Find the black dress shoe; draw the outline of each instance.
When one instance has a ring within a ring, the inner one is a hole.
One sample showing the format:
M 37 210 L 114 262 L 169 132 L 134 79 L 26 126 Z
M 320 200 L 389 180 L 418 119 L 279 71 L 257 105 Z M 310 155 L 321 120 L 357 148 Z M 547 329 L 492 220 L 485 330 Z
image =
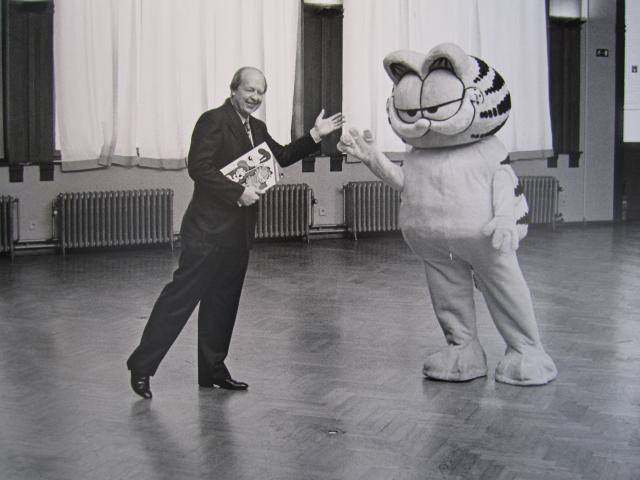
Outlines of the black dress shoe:
M 150 388 L 150 376 L 142 375 L 135 373 L 131 370 L 131 386 L 135 393 L 145 399 L 152 399 L 152 394 Z
M 232 390 L 248 390 L 248 384 L 246 383 L 237 381 L 229 377 L 224 379 L 219 380 L 215 380 L 210 383 L 200 384 L 201 387 L 210 388 L 218 388 Z

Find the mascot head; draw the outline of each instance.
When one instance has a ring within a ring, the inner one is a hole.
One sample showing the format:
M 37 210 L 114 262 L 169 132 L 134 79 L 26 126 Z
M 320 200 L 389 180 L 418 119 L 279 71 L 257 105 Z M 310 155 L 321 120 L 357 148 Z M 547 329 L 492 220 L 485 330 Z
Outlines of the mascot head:
M 459 145 L 475 142 L 497 132 L 507 120 L 511 106 L 510 94 L 502 77 L 482 60 L 468 55 L 456 44 L 446 43 L 435 47 L 426 55 L 406 50 L 393 52 L 384 58 L 384 67 L 394 84 L 392 95 L 387 102 L 387 110 L 391 126 L 395 133 L 407 143 L 417 148 L 433 148 Z

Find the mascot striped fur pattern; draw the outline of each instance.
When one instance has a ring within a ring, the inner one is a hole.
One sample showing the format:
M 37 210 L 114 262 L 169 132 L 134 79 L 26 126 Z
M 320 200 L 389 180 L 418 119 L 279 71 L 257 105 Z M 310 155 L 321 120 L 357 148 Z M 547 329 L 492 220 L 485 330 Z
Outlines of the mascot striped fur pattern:
M 389 122 L 394 132 L 411 147 L 400 166 L 391 162 L 376 146 L 372 133 L 352 128 L 341 137 L 338 147 L 341 151 L 361 160 L 383 181 L 401 192 L 400 225 L 405 241 L 423 262 L 435 315 L 447 342 L 446 348 L 426 356 L 422 373 L 428 378 L 449 381 L 464 381 L 486 376 L 488 372 L 486 354 L 478 339 L 474 298 L 474 284 L 482 293 L 493 320 L 506 345 L 505 354 L 495 369 L 495 380 L 514 385 L 544 385 L 557 376 L 556 366 L 541 344 L 530 293 L 519 266 L 516 253 L 520 241 L 527 233 L 527 205 L 516 175 L 510 165 L 507 151 L 495 134 L 508 120 L 512 97 L 502 76 L 481 59 L 468 55 L 458 45 L 447 43 L 436 46 L 426 54 L 406 50 L 394 52 L 385 57 L 383 65 L 394 85 L 392 94 L 387 103 Z

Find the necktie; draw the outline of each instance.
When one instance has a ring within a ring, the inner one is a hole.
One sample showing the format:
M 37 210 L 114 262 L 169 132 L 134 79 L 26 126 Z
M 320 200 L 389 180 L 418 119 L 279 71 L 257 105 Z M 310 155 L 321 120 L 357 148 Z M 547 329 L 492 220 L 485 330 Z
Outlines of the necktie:
M 253 146 L 253 139 L 248 117 L 244 122 L 244 124 L 245 130 L 248 136 L 252 146 Z

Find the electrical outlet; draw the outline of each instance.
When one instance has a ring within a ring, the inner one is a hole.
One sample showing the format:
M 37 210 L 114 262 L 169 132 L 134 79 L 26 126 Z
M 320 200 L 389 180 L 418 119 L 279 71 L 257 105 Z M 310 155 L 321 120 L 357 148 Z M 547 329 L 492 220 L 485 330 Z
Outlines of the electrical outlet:
M 319 207 L 318 212 L 319 210 L 319 216 L 326 216 L 327 214 L 326 208 L 322 207 Z

